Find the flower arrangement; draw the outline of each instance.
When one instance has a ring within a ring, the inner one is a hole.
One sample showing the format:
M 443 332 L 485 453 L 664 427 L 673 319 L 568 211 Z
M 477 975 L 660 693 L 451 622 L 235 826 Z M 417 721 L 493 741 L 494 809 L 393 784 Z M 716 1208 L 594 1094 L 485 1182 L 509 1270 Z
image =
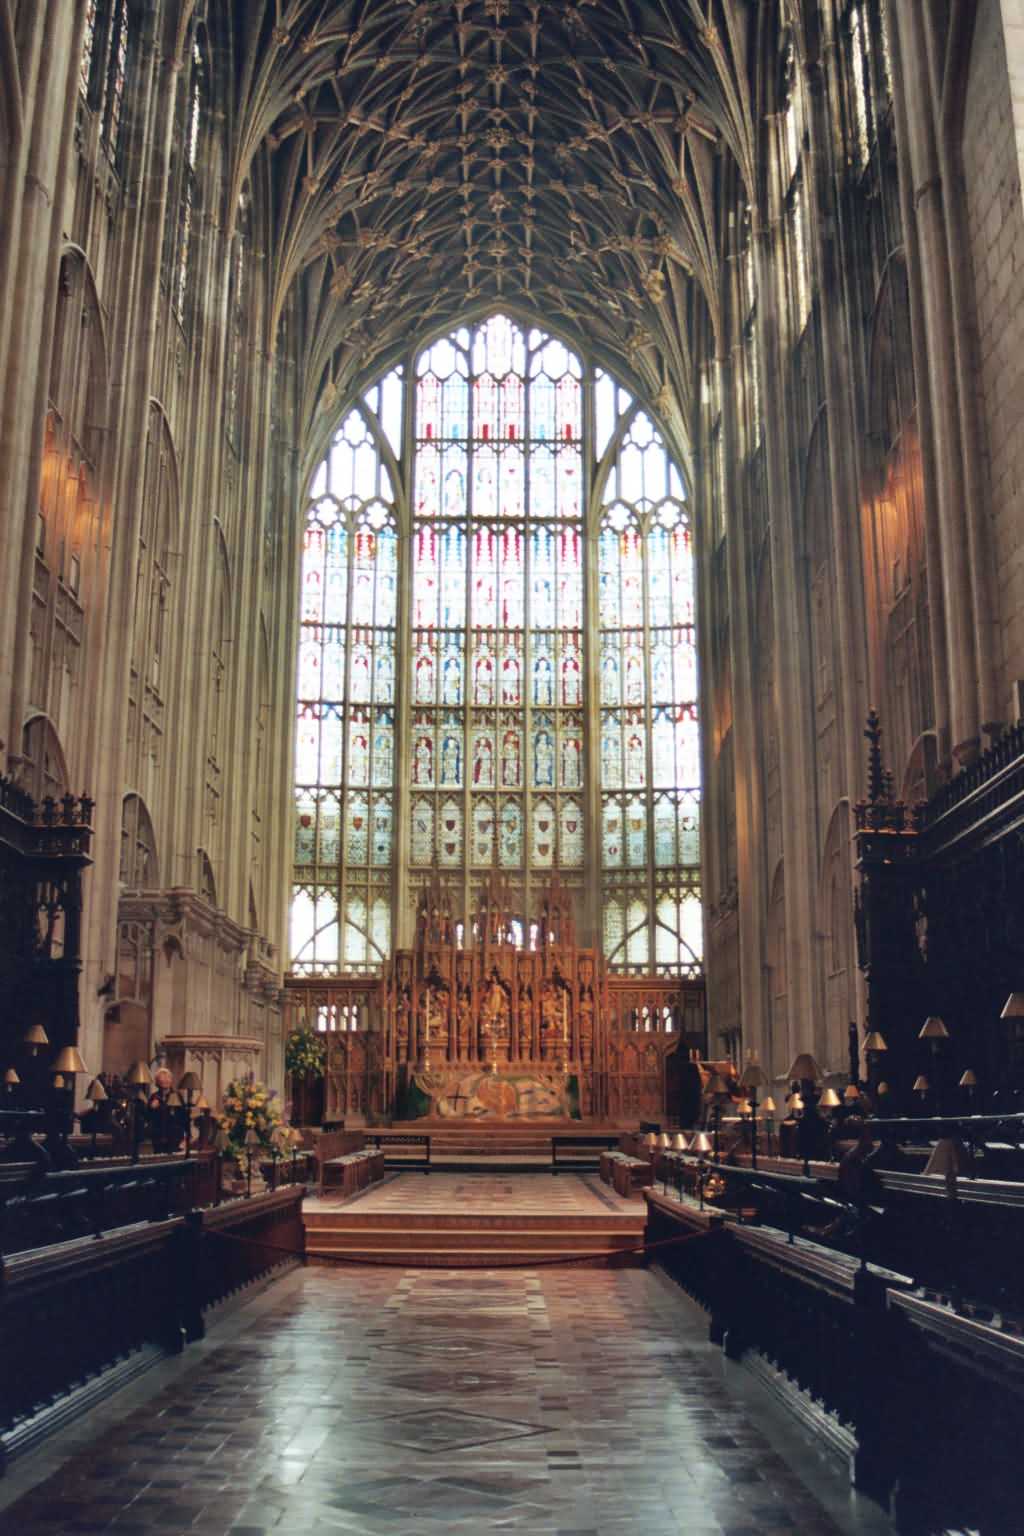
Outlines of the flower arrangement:
M 307 1027 L 300 1027 L 293 1030 L 288 1036 L 285 1049 L 285 1067 L 289 1073 L 298 1076 L 323 1077 L 326 1057 L 326 1041 L 321 1035 Z
M 255 1131 L 259 1145 L 253 1149 L 254 1158 L 272 1155 L 275 1146 L 279 1145 L 278 1133 L 283 1129 L 281 1109 L 276 1092 L 250 1077 L 230 1082 L 225 1091 L 222 1111 L 217 1119 L 223 1135 L 222 1152 L 243 1165 L 247 1155 L 246 1138 L 250 1130 Z

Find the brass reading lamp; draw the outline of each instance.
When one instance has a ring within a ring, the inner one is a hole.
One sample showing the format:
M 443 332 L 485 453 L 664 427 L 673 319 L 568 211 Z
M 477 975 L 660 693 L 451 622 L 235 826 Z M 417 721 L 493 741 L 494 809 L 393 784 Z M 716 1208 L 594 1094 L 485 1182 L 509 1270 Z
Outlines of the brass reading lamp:
M 739 1080 L 740 1087 L 746 1090 L 750 1105 L 751 1145 L 751 1166 L 755 1171 L 757 1167 L 757 1097 L 759 1089 L 768 1086 L 768 1078 L 758 1060 L 756 1052 L 750 1051 L 747 1063 Z
M 717 1162 L 719 1158 L 720 1146 L 720 1125 L 723 1104 L 731 1098 L 729 1084 L 721 1074 L 716 1071 L 711 1076 L 704 1090 L 704 1098 L 713 1117 L 714 1156 Z
M 142 1136 L 142 1115 L 146 1107 L 146 1096 L 144 1090 L 154 1082 L 146 1060 L 139 1059 L 134 1063 L 125 1080 L 128 1085 L 137 1090 L 132 1099 L 132 1162 L 139 1161 Z
M 944 1074 L 939 1056 L 945 1042 L 949 1040 L 949 1032 L 943 1020 L 937 1016 L 929 1016 L 919 1032 L 918 1038 L 928 1042 L 932 1055 L 932 1080 L 934 1087 L 935 1113 L 940 1116 L 943 1110 L 942 1091 Z
M 91 1132 L 92 1141 L 91 1148 L 91 1154 L 95 1157 L 97 1146 L 98 1120 L 99 1116 L 97 1106 L 102 1103 L 107 1102 L 108 1096 L 102 1081 L 97 1077 L 91 1081 L 86 1091 L 85 1097 L 92 1106 L 92 1113 L 90 1117 L 92 1127 Z
M 708 1169 L 707 1160 L 707 1153 L 712 1150 L 712 1140 L 703 1129 L 697 1133 L 692 1140 L 689 1148 L 690 1152 L 698 1154 L 699 1159 L 698 1168 L 698 1182 L 699 1204 L 701 1211 L 704 1207 L 704 1188 Z
M 65 1110 L 60 1116 L 60 1126 L 58 1134 L 55 1162 L 56 1166 L 73 1167 L 77 1162 L 77 1157 L 69 1142 L 69 1137 L 73 1129 L 74 1115 L 75 1077 L 79 1074 L 88 1074 L 88 1069 L 76 1046 L 69 1045 L 62 1048 L 53 1064 L 54 1088 L 59 1092 L 67 1092 L 68 1100 Z

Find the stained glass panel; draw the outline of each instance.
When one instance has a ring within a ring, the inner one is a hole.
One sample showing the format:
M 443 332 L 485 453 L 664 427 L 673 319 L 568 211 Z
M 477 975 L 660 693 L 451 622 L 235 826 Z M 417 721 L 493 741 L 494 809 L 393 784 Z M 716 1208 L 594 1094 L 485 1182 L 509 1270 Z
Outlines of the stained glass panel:
M 389 496 L 391 487 L 371 418 L 357 408 L 346 415 L 313 479 L 303 543 L 295 748 L 296 784 L 295 862 L 297 886 L 293 906 L 292 969 L 309 974 L 380 965 L 379 939 L 387 949 L 391 918 L 387 897 L 373 896 L 371 923 L 370 869 L 387 870 L 393 858 L 394 719 L 398 561 L 398 535 Z M 367 399 L 378 416 L 384 409 L 384 382 Z M 390 413 L 395 411 L 396 375 L 387 386 Z
M 693 931 L 692 906 L 682 906 L 684 891 L 699 913 L 699 733 L 691 535 L 680 478 L 651 419 L 637 411 L 622 429 L 607 481 L 607 499 L 598 540 L 600 752 L 606 945 L 612 968 L 700 968 L 701 946 Z M 655 906 L 637 893 L 621 899 L 613 887 L 623 866 L 668 884 Z M 611 384 L 598 386 L 598 409 L 608 414 L 613 396 Z M 680 928 L 685 911 L 689 938 L 684 942 Z

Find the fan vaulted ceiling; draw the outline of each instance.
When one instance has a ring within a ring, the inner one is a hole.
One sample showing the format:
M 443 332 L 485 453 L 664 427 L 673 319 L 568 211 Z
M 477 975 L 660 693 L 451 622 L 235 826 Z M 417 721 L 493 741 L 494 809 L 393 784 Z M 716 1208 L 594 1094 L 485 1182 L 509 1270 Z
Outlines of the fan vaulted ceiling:
M 285 0 L 240 0 L 235 9 L 235 187 L 266 167 L 275 214 L 268 238 L 275 282 L 275 324 L 294 285 L 300 287 L 307 419 L 387 364 L 411 340 L 480 308 L 501 304 L 544 317 L 590 348 L 664 409 L 684 404 L 691 377 L 687 347 L 693 282 L 711 303 L 716 289 L 715 160 L 727 150 L 750 186 L 752 111 L 747 85 L 759 11 L 749 0 Z

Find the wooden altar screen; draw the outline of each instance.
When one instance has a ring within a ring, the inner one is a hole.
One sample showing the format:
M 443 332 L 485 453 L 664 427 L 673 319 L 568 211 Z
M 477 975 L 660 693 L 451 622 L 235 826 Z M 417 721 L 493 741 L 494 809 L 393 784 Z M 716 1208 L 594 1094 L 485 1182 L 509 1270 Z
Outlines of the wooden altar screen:
M 705 1053 L 703 980 L 609 975 L 600 951 L 577 943 L 571 898 L 555 879 L 542 898 L 536 920 L 527 925 L 513 915 L 507 886 L 497 875 L 483 888 L 476 912 L 467 924 L 454 917 L 447 889 L 436 878 L 420 896 L 413 948 L 396 952 L 383 978 L 291 979 L 287 984 L 289 1024 L 305 1023 L 329 1036 L 324 1120 L 348 1123 L 413 1118 L 582 1119 L 593 1121 L 663 1121 L 674 1116 L 675 1079 L 692 1052 Z

